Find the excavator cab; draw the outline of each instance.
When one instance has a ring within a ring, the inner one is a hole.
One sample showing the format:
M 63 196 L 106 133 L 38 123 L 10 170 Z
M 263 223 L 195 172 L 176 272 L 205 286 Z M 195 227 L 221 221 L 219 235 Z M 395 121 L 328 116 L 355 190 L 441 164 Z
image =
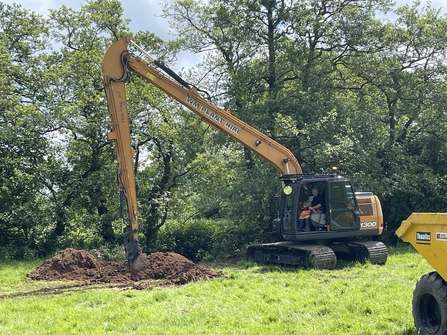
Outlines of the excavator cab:
M 283 189 L 280 198 L 279 217 L 273 220 L 271 234 L 285 240 L 292 240 L 303 241 L 317 238 L 314 235 L 319 234 L 333 235 L 340 232 L 347 232 L 358 231 L 360 228 L 360 212 L 354 191 L 350 181 L 336 175 L 300 175 L 292 176 L 288 175 L 281 178 L 283 182 Z M 312 203 L 313 198 L 312 189 L 317 189 L 318 193 L 322 195 L 324 200 L 317 211 L 310 211 L 307 209 Z M 306 221 L 306 225 L 304 231 L 299 230 L 300 219 Z

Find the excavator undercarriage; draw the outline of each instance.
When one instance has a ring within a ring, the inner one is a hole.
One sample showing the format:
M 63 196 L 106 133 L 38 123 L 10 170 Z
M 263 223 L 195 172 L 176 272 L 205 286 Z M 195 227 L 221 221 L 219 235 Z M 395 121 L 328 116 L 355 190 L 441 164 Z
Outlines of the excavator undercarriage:
M 275 264 L 304 267 L 305 268 L 334 269 L 337 264 L 337 258 L 360 261 L 369 261 L 373 264 L 377 264 L 381 265 L 386 263 L 388 252 L 386 247 L 382 242 L 362 240 L 350 240 L 352 241 L 330 243 L 326 244 L 300 244 L 296 242 L 286 241 L 271 243 L 250 245 L 247 250 L 247 257 L 259 263 Z

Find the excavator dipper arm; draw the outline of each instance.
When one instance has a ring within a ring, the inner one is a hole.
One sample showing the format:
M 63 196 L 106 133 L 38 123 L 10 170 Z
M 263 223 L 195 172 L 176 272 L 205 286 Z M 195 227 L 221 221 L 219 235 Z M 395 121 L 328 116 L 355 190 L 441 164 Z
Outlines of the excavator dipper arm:
M 135 152 L 131 144 L 131 137 L 128 112 L 126 100 L 125 81 L 126 70 L 124 72 L 120 61 L 121 57 L 118 53 L 118 62 L 119 66 L 116 66 L 116 62 L 112 62 L 109 51 L 107 51 L 104 58 L 103 65 L 103 79 L 108 105 L 108 109 L 111 119 L 112 129 L 107 138 L 114 141 L 116 150 L 118 165 L 118 177 L 120 190 L 127 204 L 128 213 L 130 224 L 130 232 L 123 234 L 123 239 L 127 257 L 130 268 L 134 271 L 140 271 L 147 267 L 147 262 L 141 251 L 141 248 L 138 242 L 138 210 L 135 179 L 134 164 L 133 160 Z M 115 50 L 113 44 L 110 51 Z

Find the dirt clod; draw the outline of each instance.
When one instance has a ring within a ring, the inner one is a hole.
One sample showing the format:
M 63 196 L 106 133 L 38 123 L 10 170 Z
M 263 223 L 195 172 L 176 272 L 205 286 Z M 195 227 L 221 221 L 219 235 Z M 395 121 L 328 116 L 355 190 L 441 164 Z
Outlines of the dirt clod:
M 127 283 L 153 279 L 160 279 L 167 283 L 179 285 L 194 281 L 201 279 L 209 280 L 218 277 L 222 277 L 223 273 L 219 272 L 215 272 L 205 267 L 198 265 L 181 255 L 171 252 L 157 252 L 149 254 L 144 254 L 150 267 L 133 275 L 127 263 L 125 263 L 109 260 L 98 260 L 90 253 L 84 250 L 77 250 L 72 248 L 68 248 L 60 252 L 52 258 L 47 260 L 36 269 L 26 276 L 34 280 L 55 281 L 81 281 L 91 283 Z M 143 286 L 139 284 L 135 286 L 142 290 Z

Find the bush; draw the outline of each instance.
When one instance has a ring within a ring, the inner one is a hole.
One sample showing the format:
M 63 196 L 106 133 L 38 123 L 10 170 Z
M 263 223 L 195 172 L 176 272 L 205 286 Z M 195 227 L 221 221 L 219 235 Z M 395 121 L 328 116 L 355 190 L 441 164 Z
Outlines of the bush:
M 64 249 L 69 247 L 77 249 L 92 249 L 101 247 L 105 243 L 101 237 L 93 232 L 85 230 L 86 231 L 79 229 L 75 230 L 66 231 L 64 235 L 59 238 L 59 249 Z
M 38 256 L 37 251 L 30 248 L 26 246 L 13 246 L 12 245 L 8 246 L 0 247 L 0 260 L 4 261 L 7 260 L 32 260 L 38 258 Z
M 230 221 L 221 219 L 215 220 L 200 219 L 198 220 L 191 220 L 183 224 L 176 222 L 169 222 L 158 232 L 157 249 L 161 251 L 172 251 L 180 254 L 195 262 L 199 261 L 205 258 L 212 259 L 223 258 L 232 255 L 241 251 L 245 245 L 251 242 L 252 235 L 252 228 L 248 225 L 235 225 Z

